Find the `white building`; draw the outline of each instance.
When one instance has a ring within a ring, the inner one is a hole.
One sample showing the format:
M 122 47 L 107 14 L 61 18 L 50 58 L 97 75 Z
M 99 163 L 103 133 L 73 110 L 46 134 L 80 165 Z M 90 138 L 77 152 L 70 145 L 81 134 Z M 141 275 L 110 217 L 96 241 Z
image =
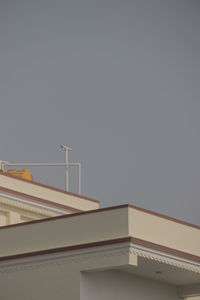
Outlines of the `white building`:
M 99 208 L 99 202 L 95 200 L 85 197 L 66 192 L 62 190 L 31 181 L 18 178 L 0 172 L 0 226 L 7 225 L 44 218 L 73 213 L 95 209 Z
M 128 205 L 98 209 L 98 202 L 49 187 L 0 174 L 0 202 L 1 222 L 17 223 L 0 227 L 0 283 L 1 299 L 6 300 L 18 299 L 23 300 L 31 299 L 36 300 L 62 300 L 67 299 L 80 300 L 157 300 L 200 299 L 200 227 L 134 206 Z M 21 224 L 26 218 L 39 219 Z M 11 214 L 17 214 L 13 218 Z

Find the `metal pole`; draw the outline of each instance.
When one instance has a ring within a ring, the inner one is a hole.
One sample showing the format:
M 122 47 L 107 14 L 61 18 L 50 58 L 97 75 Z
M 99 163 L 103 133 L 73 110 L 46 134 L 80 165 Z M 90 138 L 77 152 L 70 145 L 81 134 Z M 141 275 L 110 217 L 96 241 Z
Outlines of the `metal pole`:
M 9 163 L 4 161 L 0 161 L 1 170 L 2 169 L 6 168 L 4 167 L 17 166 L 15 167 L 22 166 L 29 166 L 33 167 L 38 166 L 65 166 L 65 168 L 66 170 L 66 167 L 73 166 L 78 167 L 78 193 L 80 196 L 81 192 L 81 164 L 79 163 Z M 66 179 L 66 186 L 68 189 L 67 183 L 68 185 L 68 171 L 66 174 L 67 181 Z M 66 149 L 67 159 L 68 161 L 68 152 Z
M 65 151 L 65 163 L 9 163 L 5 161 L 0 160 L 0 169 L 4 170 L 3 169 L 7 166 L 7 167 L 12 166 L 65 166 L 65 188 L 67 192 L 69 188 L 69 177 L 68 170 L 69 166 L 77 166 L 78 168 L 78 193 L 80 196 L 81 192 L 81 164 L 79 163 L 69 163 L 69 150 L 73 150 L 72 149 L 64 145 L 60 145 Z
M 0 169 L 4 170 L 2 169 L 4 169 L 4 165 L 8 162 L 0 160 Z
M 12 166 L 64 166 L 67 164 L 63 163 L 3 163 L 1 164 L 5 167 L 9 166 L 7 167 Z M 70 164 L 68 165 L 72 165 L 74 164 Z
M 65 185 L 66 187 L 66 191 L 68 191 L 68 184 L 69 186 L 68 180 L 68 176 L 69 178 L 68 173 L 68 160 L 69 162 L 68 155 L 68 150 L 69 149 L 65 148 L 65 154 L 66 158 L 65 163 L 66 163 L 65 168 L 65 177 L 66 181 Z
M 65 165 L 66 163 L 65 168 L 65 181 L 66 181 L 65 183 L 66 191 L 68 191 L 68 184 L 69 186 L 68 181 L 68 166 L 69 156 L 68 158 L 69 154 L 69 150 L 73 150 L 71 148 L 62 144 L 60 145 L 65 151 Z
M 81 194 L 81 165 L 79 162 L 78 169 L 78 185 L 79 187 L 78 188 L 78 192 L 80 196 Z

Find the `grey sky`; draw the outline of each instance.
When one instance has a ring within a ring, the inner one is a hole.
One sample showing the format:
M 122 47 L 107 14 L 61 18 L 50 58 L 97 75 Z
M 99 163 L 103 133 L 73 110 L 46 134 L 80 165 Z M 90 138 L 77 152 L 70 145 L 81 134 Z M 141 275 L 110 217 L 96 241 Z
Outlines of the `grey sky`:
M 69 160 L 81 162 L 83 166 L 83 179 L 82 186 L 83 194 L 101 200 L 101 206 L 117 205 L 123 203 L 130 203 L 160 212 L 195 223 L 200 225 L 200 58 L 200 0 L 194 0 L 98 0 L 33 0 L 0 0 L 0 97 L 1 101 L 0 134 L 1 139 L 0 158 L 12 162 L 56 162 L 64 160 L 64 154 L 59 148 L 59 144 L 63 143 L 73 148 Z M 64 188 L 64 170 L 59 169 L 32 169 L 35 180 Z M 74 190 L 75 172 L 71 172 L 71 190 Z

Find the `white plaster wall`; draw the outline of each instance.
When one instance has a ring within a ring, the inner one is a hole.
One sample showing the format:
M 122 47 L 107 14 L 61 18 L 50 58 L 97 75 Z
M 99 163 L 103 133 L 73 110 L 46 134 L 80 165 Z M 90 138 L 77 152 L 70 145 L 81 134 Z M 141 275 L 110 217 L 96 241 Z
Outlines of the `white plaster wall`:
M 106 271 L 102 272 L 93 272 L 89 273 L 83 272 L 81 273 L 80 292 L 80 300 L 173 300 L 182 299 L 177 296 L 177 292 L 176 287 L 167 284 L 152 280 L 147 279 L 133 275 L 128 273 L 117 271 Z
M 68 264 L 52 264 L 36 267 L 33 263 L 31 267 L 20 270 L 14 270 L 10 272 L 6 273 L 0 274 L 0 299 L 3 300 L 80 300 L 80 276 L 79 265 L 75 263 L 70 263 Z
M 177 296 L 177 289 L 173 286 L 153 280 L 147 279 L 123 272 L 118 271 L 80 272 L 80 268 L 85 269 L 79 262 L 75 262 L 72 260 L 67 263 L 48 263 L 36 265 L 34 262 L 28 267 L 21 266 L 21 269 L 15 268 L 6 273 L 0 274 L 0 288 L 1 294 L 0 299 L 5 300 L 78 300 L 175 300 L 182 299 Z M 190 298 L 190 300 L 198 300 L 200 299 Z

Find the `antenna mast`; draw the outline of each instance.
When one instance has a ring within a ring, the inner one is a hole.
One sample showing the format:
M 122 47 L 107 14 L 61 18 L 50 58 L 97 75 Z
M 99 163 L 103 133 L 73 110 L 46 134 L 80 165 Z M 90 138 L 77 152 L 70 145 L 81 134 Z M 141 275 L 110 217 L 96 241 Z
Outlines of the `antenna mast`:
M 72 150 L 71 148 L 64 145 L 60 145 L 65 151 L 65 163 L 9 163 L 5 161 L 0 160 L 0 169 L 2 169 L 2 171 L 5 167 L 16 166 L 64 166 L 65 168 L 65 188 L 68 193 L 69 188 L 69 184 L 68 180 L 69 176 L 68 171 L 69 166 L 74 166 L 78 167 L 78 193 L 80 196 L 81 192 L 81 164 L 79 163 L 69 163 L 69 151 Z

